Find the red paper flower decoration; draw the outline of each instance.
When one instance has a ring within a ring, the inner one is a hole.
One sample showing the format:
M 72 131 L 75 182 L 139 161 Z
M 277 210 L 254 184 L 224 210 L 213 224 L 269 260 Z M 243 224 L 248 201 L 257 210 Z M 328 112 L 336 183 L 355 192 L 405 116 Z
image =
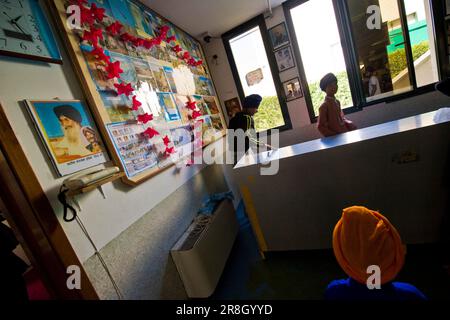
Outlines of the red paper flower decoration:
M 91 10 L 88 9 L 82 5 L 78 5 L 80 6 L 80 22 L 83 24 L 87 24 L 90 26 L 92 26 L 94 24 L 95 20 L 94 16 L 92 14 Z
M 121 30 L 123 27 L 123 26 L 120 22 L 116 21 L 107 27 L 106 29 L 110 34 L 114 36 L 118 34 L 120 34 Z
M 196 66 L 202 65 L 203 63 L 203 61 L 201 60 L 199 60 L 196 62 Z
M 126 84 L 122 83 L 118 84 L 114 84 L 115 88 L 116 87 L 118 95 L 125 94 L 123 95 L 130 96 L 131 94 L 134 90 L 131 85 L 130 83 Z
M 189 59 L 191 57 L 189 52 L 185 51 L 187 52 L 184 52 L 182 57 L 184 57 L 182 58 L 186 60 Z
M 162 38 L 158 36 L 159 37 L 156 37 L 152 39 L 154 44 L 156 45 L 160 45 L 162 41 Z
M 192 114 L 192 119 L 194 119 L 194 120 L 199 117 L 202 116 L 202 113 L 196 110 L 194 110 Z
M 171 141 L 170 140 L 167 135 L 163 138 L 163 142 L 167 147 Z
M 160 28 L 160 33 L 163 34 L 165 33 L 166 35 L 167 33 L 170 29 L 167 25 L 165 25 Z
M 90 10 L 93 17 L 99 22 L 103 21 L 103 20 L 105 16 L 105 9 L 103 8 L 98 8 L 95 3 L 93 3 Z
M 145 124 L 148 123 L 148 122 L 153 120 L 153 115 L 151 114 L 146 113 L 144 114 L 138 115 L 137 118 L 138 122 L 141 122 Z
M 93 50 L 89 53 L 96 57 L 97 60 L 103 61 L 108 64 L 110 63 L 110 58 L 106 55 L 104 51 L 101 47 L 95 46 Z
M 166 147 L 165 151 L 165 155 L 168 156 L 173 153 L 174 153 L 174 147 Z
M 150 139 L 157 135 L 159 135 L 159 132 L 154 129 L 150 127 L 146 129 L 143 133 L 145 135 L 149 136 Z
M 181 47 L 179 45 L 175 45 L 177 46 L 172 47 L 172 50 L 176 53 L 180 52 L 181 51 L 182 51 Z
M 143 104 L 139 101 L 138 101 L 136 96 L 133 96 L 132 99 L 132 110 L 136 111 L 137 109 L 138 111 L 139 107 Z
M 88 1 L 86 0 L 71 0 L 71 3 L 79 6 L 86 5 L 88 4 Z
M 89 31 L 85 31 L 82 37 L 83 40 L 90 42 L 93 46 L 97 46 L 98 42 L 98 39 L 103 39 L 103 34 L 101 29 L 91 28 L 91 30 Z
M 110 62 L 107 67 L 106 70 L 108 74 L 107 76 L 109 78 L 107 79 L 120 78 L 120 73 L 123 73 L 123 69 L 122 71 L 120 64 L 120 61 L 115 61 L 117 62 Z
M 187 108 L 193 111 L 197 108 L 196 103 L 195 101 L 188 101 L 186 105 L 186 109 Z
M 166 42 L 169 43 L 173 41 L 176 41 L 176 37 L 175 36 L 171 36 L 166 38 Z
M 134 46 L 136 47 L 140 47 L 143 46 L 144 42 L 144 39 L 140 38 L 134 38 L 132 41 Z
M 145 49 L 151 49 L 155 44 L 153 40 L 154 39 L 147 40 L 149 39 L 144 39 L 143 41 L 143 45 Z
M 196 64 L 196 60 L 195 59 L 191 57 L 191 58 L 188 59 L 187 63 L 192 66 L 195 66 Z
M 121 34 L 120 38 L 122 41 L 129 42 L 133 41 L 135 38 L 135 37 L 126 32 L 122 34 Z

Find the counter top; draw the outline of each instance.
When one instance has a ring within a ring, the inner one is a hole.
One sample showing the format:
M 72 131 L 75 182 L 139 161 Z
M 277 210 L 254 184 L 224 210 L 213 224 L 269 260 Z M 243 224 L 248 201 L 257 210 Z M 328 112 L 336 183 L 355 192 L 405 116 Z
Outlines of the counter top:
M 237 169 L 258 164 L 268 164 L 269 162 L 323 150 L 329 149 L 354 143 L 377 138 L 407 131 L 427 127 L 441 123 L 450 122 L 449 117 L 437 119 L 435 117 L 439 110 L 430 112 L 377 125 L 364 128 L 338 135 L 314 140 L 285 147 L 276 150 L 263 152 L 258 154 L 250 152 L 245 155 L 236 165 L 233 169 Z

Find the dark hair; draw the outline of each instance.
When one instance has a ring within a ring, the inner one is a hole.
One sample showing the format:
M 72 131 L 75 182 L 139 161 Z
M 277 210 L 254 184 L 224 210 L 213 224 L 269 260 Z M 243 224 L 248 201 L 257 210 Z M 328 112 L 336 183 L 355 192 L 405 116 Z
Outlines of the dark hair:
M 322 91 L 325 91 L 327 87 L 331 84 L 335 82 L 337 83 L 337 77 L 332 73 L 327 73 L 320 81 L 320 87 Z
M 262 100 L 262 98 L 261 96 L 256 94 L 252 94 L 244 98 L 243 104 L 243 108 L 258 108 Z

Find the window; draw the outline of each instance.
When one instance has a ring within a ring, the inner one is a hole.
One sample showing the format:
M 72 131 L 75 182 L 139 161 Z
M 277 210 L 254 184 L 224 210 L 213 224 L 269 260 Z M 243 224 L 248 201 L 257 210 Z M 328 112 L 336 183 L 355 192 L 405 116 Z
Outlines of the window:
M 351 94 L 341 42 L 334 12 L 332 0 L 321 0 L 319 1 L 307 1 L 291 9 L 291 14 L 300 53 L 312 103 L 314 116 L 318 116 L 320 105 L 324 102 L 325 93 L 320 90 L 319 83 L 321 78 L 328 73 L 331 72 L 337 76 L 339 88 L 337 95 L 343 109 L 354 106 Z
M 290 123 L 285 104 L 280 98 L 280 83 L 275 81 L 273 76 L 276 72 L 273 63 L 269 59 L 266 49 L 267 47 L 265 23 L 263 18 L 259 17 L 223 35 L 223 40 L 241 99 L 251 94 L 260 94 L 263 98 L 257 114 L 254 116 L 256 132 L 261 132 L 275 128 L 283 129 L 290 128 Z
M 284 5 L 286 16 L 297 47 L 296 54 L 302 65 L 300 72 L 309 89 L 307 96 L 312 121 L 318 115 L 317 110 L 324 98 L 318 87 L 318 82 L 323 75 L 329 72 L 335 73 L 339 81 L 339 90 L 337 96 L 343 108 L 358 109 L 370 104 L 393 99 L 401 94 L 410 94 L 423 86 L 430 91 L 432 86 L 426 86 L 439 81 L 439 66 L 437 58 L 430 1 L 426 0 L 289 0 Z

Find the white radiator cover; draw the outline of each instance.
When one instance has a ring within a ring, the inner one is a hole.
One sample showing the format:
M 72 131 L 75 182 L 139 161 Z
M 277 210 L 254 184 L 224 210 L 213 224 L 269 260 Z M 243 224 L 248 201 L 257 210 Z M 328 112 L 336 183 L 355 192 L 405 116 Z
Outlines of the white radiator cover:
M 193 298 L 208 298 L 214 291 L 220 278 L 236 237 L 239 227 L 233 205 L 229 199 L 221 202 L 213 216 L 211 221 L 190 250 L 180 250 L 184 242 L 193 228 L 188 229 L 177 242 L 171 250 L 171 254 L 184 285 L 188 297 Z

